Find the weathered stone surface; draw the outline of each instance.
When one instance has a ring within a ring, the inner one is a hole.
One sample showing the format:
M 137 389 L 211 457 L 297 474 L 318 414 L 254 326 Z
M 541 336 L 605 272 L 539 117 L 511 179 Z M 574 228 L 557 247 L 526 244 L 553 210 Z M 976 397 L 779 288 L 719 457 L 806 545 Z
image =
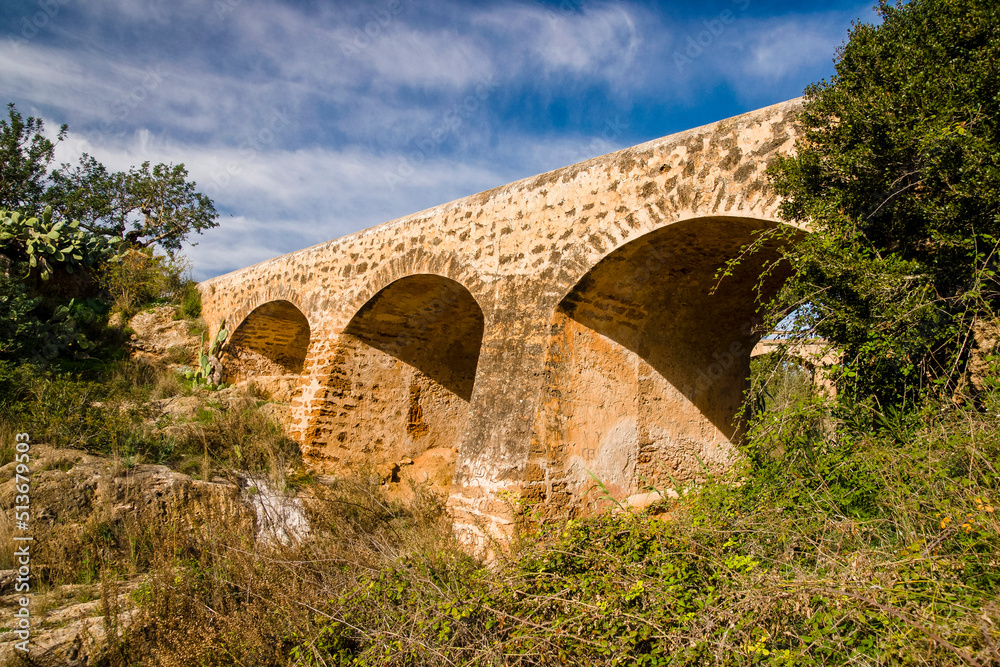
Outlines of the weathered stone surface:
M 252 513 L 241 503 L 240 490 L 236 484 L 219 480 L 219 483 L 196 480 L 161 465 L 137 465 L 127 469 L 117 462 L 76 450 L 56 448 L 38 444 L 32 446 L 32 460 L 35 466 L 32 485 L 33 493 L 32 522 L 42 530 L 57 524 L 62 525 L 82 523 L 97 511 L 104 521 L 112 522 L 137 514 L 160 518 L 180 518 L 192 525 L 200 524 L 210 516 L 217 516 L 231 522 L 253 520 Z M 14 491 L 13 462 L 1 467 L 0 500 L 13 507 Z
M 198 349 L 199 338 L 191 333 L 191 323 L 182 319 L 175 319 L 178 309 L 174 306 L 160 306 L 138 313 L 128 322 L 134 333 L 130 341 L 132 357 L 155 362 L 169 360 L 173 353 L 179 358 L 171 361 L 193 361 L 194 351 Z
M 800 101 L 793 100 L 510 184 L 206 281 L 201 285 L 204 316 L 214 332 L 224 326 L 233 332 L 223 354 L 228 374 L 237 378 L 276 373 L 298 376 L 289 423 L 309 462 L 323 473 L 394 463 L 442 448 L 458 447 L 449 500 L 458 534 L 476 547 L 509 533 L 511 522 L 503 491 L 545 502 L 550 513 L 572 515 L 602 508 L 601 500 L 588 493 L 593 472 L 617 499 L 636 495 L 643 483 L 698 479 L 705 467 L 720 469 L 731 459 L 736 432 L 732 418 L 740 402 L 751 351 L 759 339 L 754 302 L 757 270 L 772 248 L 741 264 L 734 275 L 719 282 L 716 271 L 762 230 L 778 226 L 778 197 L 767 189 L 764 171 L 773 157 L 792 151 Z M 775 274 L 762 291 L 774 291 L 783 276 Z
M 972 329 L 973 337 L 973 343 L 969 361 L 968 371 L 971 384 L 975 391 L 981 392 L 986 389 L 986 379 L 990 377 L 991 365 L 995 363 L 994 357 L 1000 350 L 1000 321 L 994 320 L 987 321 L 977 320 Z
M 67 585 L 46 593 L 41 618 L 36 620 L 26 654 L 16 648 L 19 638 L 11 631 L 0 631 L 0 665 L 30 665 L 34 667 L 83 667 L 102 663 L 108 658 L 107 623 L 104 605 L 100 599 L 87 602 L 75 602 L 72 597 L 84 592 L 91 593 L 91 586 Z M 117 633 L 119 637 L 131 624 L 133 612 L 127 609 L 130 604 L 129 595 L 134 586 L 126 585 L 128 591 L 117 595 L 117 607 L 122 610 L 116 615 Z M 16 609 L 18 594 L 0 597 L 0 606 Z M 32 600 L 37 604 L 44 600 Z

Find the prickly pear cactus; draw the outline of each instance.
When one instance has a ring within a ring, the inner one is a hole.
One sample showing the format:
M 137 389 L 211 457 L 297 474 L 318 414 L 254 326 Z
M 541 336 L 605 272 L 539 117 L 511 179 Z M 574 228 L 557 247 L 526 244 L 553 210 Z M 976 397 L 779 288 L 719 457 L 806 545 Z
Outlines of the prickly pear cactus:
M 0 247 L 13 247 L 26 257 L 31 271 L 35 269 L 42 280 L 49 280 L 54 268 L 60 266 L 70 273 L 76 268 L 93 266 L 114 254 L 120 239 L 106 237 L 81 230 L 78 221 L 61 221 L 53 223 L 52 207 L 46 207 L 41 217 L 26 217 L 21 213 L 0 209 Z
M 206 333 L 202 334 L 201 343 L 199 351 L 197 368 L 188 370 L 183 373 L 184 377 L 196 384 L 204 384 L 211 388 L 218 388 L 222 383 L 223 374 L 221 362 L 218 355 L 220 346 L 228 336 L 228 329 L 222 328 L 212 340 L 206 353 Z

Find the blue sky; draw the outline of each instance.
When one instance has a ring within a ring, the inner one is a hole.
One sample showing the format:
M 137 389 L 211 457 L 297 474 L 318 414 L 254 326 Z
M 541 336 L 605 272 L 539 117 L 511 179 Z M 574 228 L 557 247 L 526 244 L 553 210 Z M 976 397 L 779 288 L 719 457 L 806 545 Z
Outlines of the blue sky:
M 366 2 L 243 0 L 5 0 L 0 9 L 0 102 L 15 102 L 21 113 L 43 117 L 51 131 L 68 122 L 71 134 L 58 148 L 57 160 L 73 162 L 85 151 L 116 170 L 145 161 L 184 163 L 200 189 L 214 199 L 221 226 L 193 239 L 198 244 L 185 250 L 197 278 L 203 279 L 531 175 L 801 95 L 805 86 L 833 73 L 832 58 L 854 20 L 875 21 L 870 2 L 772 2 L 765 0 L 648 3 L 577 0 L 469 3 L 425 0 L 374 0 Z

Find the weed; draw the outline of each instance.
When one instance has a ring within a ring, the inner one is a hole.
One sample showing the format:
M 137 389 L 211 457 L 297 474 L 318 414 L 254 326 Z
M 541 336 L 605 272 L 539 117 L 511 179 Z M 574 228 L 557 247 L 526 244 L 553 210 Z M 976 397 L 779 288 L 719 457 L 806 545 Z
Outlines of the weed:
M 180 315 L 187 319 L 193 319 L 201 316 L 202 305 L 200 292 L 195 281 L 189 280 L 184 282 L 180 289 L 179 295 L 180 307 Z

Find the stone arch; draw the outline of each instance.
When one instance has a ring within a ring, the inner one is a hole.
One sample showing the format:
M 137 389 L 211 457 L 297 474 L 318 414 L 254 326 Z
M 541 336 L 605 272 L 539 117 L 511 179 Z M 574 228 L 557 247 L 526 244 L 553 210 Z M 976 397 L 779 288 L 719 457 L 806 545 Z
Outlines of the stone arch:
M 306 317 L 298 307 L 288 300 L 279 299 L 267 301 L 254 308 L 244 316 L 224 345 L 220 355 L 225 381 L 229 383 L 252 381 L 277 399 L 287 401 L 291 399 L 305 362 L 311 339 L 311 328 Z
M 305 315 L 310 311 L 305 307 L 301 297 L 296 290 L 284 284 L 278 283 L 253 290 L 249 297 L 241 301 L 240 305 L 230 310 L 220 322 L 220 327 L 227 327 L 232 332 L 249 317 L 252 312 L 264 305 L 271 302 L 284 301 L 289 303 Z
M 673 487 L 672 478 L 683 482 L 703 477 L 705 467 L 718 471 L 728 465 L 734 453 L 732 443 L 739 435 L 734 419 L 742 401 L 751 351 L 760 336 L 755 308 L 756 286 L 762 262 L 778 257 L 772 244 L 741 262 L 732 276 L 719 281 L 717 271 L 760 231 L 782 223 L 757 218 L 703 217 L 676 222 L 633 239 L 605 255 L 565 294 L 553 313 L 539 407 L 534 427 L 522 494 L 530 501 L 544 501 L 549 512 L 571 516 L 602 508 L 601 494 L 588 492 L 595 484 L 588 471 L 600 479 L 612 496 L 620 500 L 642 491 L 645 485 Z M 765 297 L 775 292 L 786 276 L 775 270 L 760 288 Z
M 437 274 L 421 273 L 400 278 L 385 286 L 360 307 L 343 330 L 336 345 L 305 436 L 307 456 L 315 467 L 337 474 L 374 466 L 386 481 L 397 481 L 411 472 L 417 482 L 427 481 L 446 493 L 450 487 L 457 451 L 466 431 L 484 328 L 484 314 L 479 304 L 464 284 Z

